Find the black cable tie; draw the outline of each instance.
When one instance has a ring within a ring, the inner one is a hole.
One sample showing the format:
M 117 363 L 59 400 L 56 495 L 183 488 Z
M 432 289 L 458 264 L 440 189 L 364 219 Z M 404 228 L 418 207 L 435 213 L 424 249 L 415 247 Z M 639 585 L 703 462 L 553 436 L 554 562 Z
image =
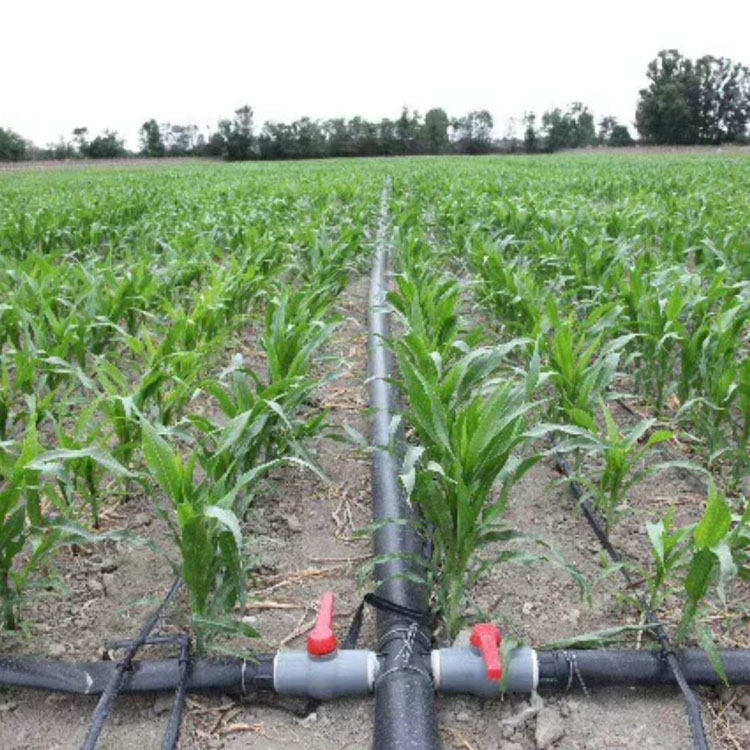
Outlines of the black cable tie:
M 429 624 L 432 619 L 432 613 L 428 611 L 417 610 L 406 606 L 395 603 L 371 592 L 364 595 L 364 602 L 376 609 L 400 615 L 421 624 Z

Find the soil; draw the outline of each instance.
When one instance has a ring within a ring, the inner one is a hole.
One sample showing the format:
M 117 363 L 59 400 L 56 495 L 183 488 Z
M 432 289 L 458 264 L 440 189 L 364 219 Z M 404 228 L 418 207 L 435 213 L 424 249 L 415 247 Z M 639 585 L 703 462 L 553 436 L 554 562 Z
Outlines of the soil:
M 247 608 L 246 619 L 263 634 L 263 641 L 245 644 L 261 652 L 303 646 L 321 592 L 336 591 L 340 634 L 361 597 L 357 579 L 370 554 L 370 540 L 354 538 L 354 532 L 371 521 L 369 459 L 346 442 L 322 439 L 315 455 L 329 482 L 294 468 L 276 473 L 248 523 L 258 560 L 257 599 L 265 603 Z M 70 659 L 98 659 L 105 641 L 132 636 L 174 580 L 167 557 L 174 556 L 168 530 L 154 511 L 154 499 L 137 494 L 108 513 L 103 523 L 113 528 L 126 527 L 151 544 L 133 539 L 111 542 L 89 554 L 62 554 L 56 561 L 62 588 L 35 592 L 25 610 L 29 636 L 3 648 Z M 515 489 L 508 520 L 514 527 L 546 540 L 594 586 L 590 603 L 583 600 L 565 569 L 545 564 L 497 569 L 472 592 L 471 609 L 497 622 L 508 636 L 535 646 L 634 620 L 631 612 L 616 595 L 622 588 L 614 578 L 603 578 L 599 546 L 549 461 L 538 465 Z M 445 748 L 524 750 L 548 746 L 560 750 L 672 750 L 691 746 L 682 700 L 676 690 L 575 690 L 564 696 L 543 696 L 545 706 L 535 718 L 528 699 L 513 696 L 501 701 L 439 697 L 437 708 Z M 278 700 L 264 701 L 228 696 L 190 696 L 181 741 L 182 750 L 299 747 L 309 750 L 352 750 L 372 747 L 373 701 L 331 701 L 303 720 L 293 714 L 302 704 Z M 62 750 L 81 746 L 97 699 L 7 690 L 0 692 L 0 747 L 10 750 Z M 367 277 L 354 279 L 338 303 L 345 320 L 328 347 L 325 369 L 342 371 L 340 377 L 326 385 L 320 397 L 334 424 L 347 424 L 362 434 L 368 435 L 365 386 Z M 161 746 L 172 698 L 122 696 L 100 744 L 101 749 L 136 750 Z M 686 501 L 696 490 L 686 479 L 671 475 L 640 486 L 636 504 L 644 513 L 618 528 L 617 541 L 629 555 L 648 559 L 641 515 L 673 498 L 687 515 L 701 512 L 699 504 Z M 716 748 L 750 748 L 750 722 L 742 716 L 745 694 L 728 691 L 706 691 L 708 713 L 713 712 Z M 184 595 L 166 619 L 165 630 L 178 629 L 188 622 Z M 372 616 L 367 616 L 359 645 L 374 646 Z M 242 342 L 249 353 L 252 342 Z
M 133 157 L 129 158 L 109 159 L 80 159 L 6 162 L 0 163 L 0 172 L 22 172 L 55 169 L 121 168 L 126 167 L 156 167 L 213 163 L 220 160 L 206 157 L 192 157 L 156 158 Z

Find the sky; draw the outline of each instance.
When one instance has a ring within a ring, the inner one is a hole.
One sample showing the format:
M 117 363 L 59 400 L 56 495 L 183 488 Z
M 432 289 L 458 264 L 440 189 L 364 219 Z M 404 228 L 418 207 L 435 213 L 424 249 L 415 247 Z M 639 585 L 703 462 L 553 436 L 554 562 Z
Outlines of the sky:
M 257 126 L 266 120 L 289 121 L 306 115 L 315 118 L 362 116 L 366 118 L 397 117 L 404 105 L 422 112 L 439 106 L 455 117 L 475 109 L 487 109 L 494 116 L 496 136 L 506 133 L 508 119 L 581 101 L 597 116 L 612 115 L 631 126 L 639 89 L 646 85 L 645 67 L 660 49 L 677 48 L 686 56 L 723 55 L 750 65 L 750 0 L 725 0 L 714 5 L 686 0 L 632 0 L 606 3 L 586 0 L 507 2 L 416 0 L 284 0 L 273 2 L 233 0 L 6 0 L 0 13 L 0 127 L 9 127 L 42 146 L 84 125 L 93 133 L 114 128 L 136 148 L 139 127 L 146 119 L 211 127 L 245 103 L 252 105 Z

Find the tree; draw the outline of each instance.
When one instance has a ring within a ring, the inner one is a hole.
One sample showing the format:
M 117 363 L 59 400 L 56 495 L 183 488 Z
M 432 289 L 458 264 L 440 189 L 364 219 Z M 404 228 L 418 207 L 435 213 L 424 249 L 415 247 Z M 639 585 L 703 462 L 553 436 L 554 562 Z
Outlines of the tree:
M 577 148 L 588 146 L 595 142 L 596 138 L 593 115 L 586 106 L 579 102 L 575 102 L 564 112 L 558 108 L 544 113 L 542 117 L 542 127 L 545 135 L 546 147 L 549 151 Z
M 748 122 L 750 118 L 750 71 L 747 67 L 723 57 L 718 58 L 709 55 L 696 60 L 695 71 L 699 80 L 700 91 L 698 127 L 699 141 L 709 143 L 720 143 L 726 141 L 740 140 L 746 135 Z
M 49 143 L 42 153 L 40 157 L 44 159 L 65 160 L 76 158 L 78 155 L 75 145 L 61 137 L 57 143 Z
M 487 110 L 470 111 L 465 117 L 454 120 L 453 127 L 457 137 L 457 147 L 460 152 L 471 154 L 488 153 L 491 147 L 491 139 L 493 124 L 493 118 Z
M 377 136 L 379 143 L 379 149 L 381 154 L 387 156 L 396 154 L 398 150 L 395 123 L 390 118 L 383 118 L 377 126 Z
M 140 131 L 141 152 L 144 156 L 153 157 L 161 157 L 165 155 L 166 149 L 162 137 L 161 131 L 159 126 L 155 119 L 150 119 L 142 124 Z
M 427 148 L 428 153 L 435 154 L 445 153 L 448 149 L 449 145 L 449 138 L 448 134 L 449 120 L 448 116 L 444 110 L 440 108 L 435 108 L 429 110 L 425 115 L 424 119 L 422 140 Z
M 608 145 L 614 129 L 617 125 L 617 119 L 612 116 L 604 116 L 600 122 L 599 126 L 599 130 L 597 138 L 598 142 L 603 145 Z
M 614 147 L 625 147 L 633 145 L 634 141 L 629 132 L 627 126 L 617 124 L 613 127 L 607 144 Z
M 88 127 L 78 127 L 73 130 L 73 141 L 77 149 L 80 156 L 85 156 L 85 152 L 87 145 Z
M 251 107 L 245 105 L 235 111 L 235 120 L 224 120 L 220 121 L 218 128 L 223 141 L 223 155 L 230 161 L 248 160 L 254 157 L 253 118 L 254 114 Z
M 395 123 L 395 133 L 398 146 L 398 153 L 406 155 L 420 153 L 419 139 L 421 128 L 420 116 L 416 110 L 409 115 L 408 108 L 404 105 L 400 116 Z
M 349 135 L 346 122 L 343 118 L 336 118 L 325 121 L 323 125 L 323 130 L 325 134 L 328 146 L 328 154 L 333 157 L 342 157 L 348 155 L 348 147 Z
M 82 155 L 88 158 L 94 159 L 105 158 L 118 158 L 126 155 L 126 150 L 124 146 L 124 140 L 119 138 L 116 131 L 105 130 L 103 134 L 96 137 L 90 141 L 82 141 L 80 148 Z
M 0 128 L 0 161 L 20 161 L 27 158 L 29 144 L 19 135 L 12 130 L 8 129 Z
M 627 127 L 618 123 L 617 119 L 612 116 L 605 116 L 600 122 L 597 140 L 602 145 L 618 147 L 629 146 L 634 143 Z
M 640 91 L 636 114 L 636 126 L 641 136 L 652 143 L 668 144 L 721 143 L 745 138 L 750 120 L 750 69 L 727 58 L 706 55 L 694 61 L 682 56 L 677 49 L 661 50 L 648 66 L 647 73 L 650 85 Z
M 539 149 L 539 140 L 536 129 L 536 115 L 532 112 L 524 113 L 523 120 L 525 126 L 524 137 L 524 150 L 528 153 L 536 153 Z
M 701 118 L 701 83 L 691 60 L 682 56 L 677 49 L 661 50 L 657 57 L 648 64 L 647 76 L 651 83 L 648 88 L 640 90 L 636 114 L 636 126 L 639 133 L 644 139 L 656 144 L 693 144 L 699 142 L 699 125 Z
M 165 152 L 167 156 L 176 157 L 191 155 L 194 152 L 198 135 L 198 126 L 191 124 L 183 125 L 167 123 L 162 126 L 164 141 Z
M 220 157 L 224 155 L 226 148 L 226 144 L 224 138 L 219 131 L 209 134 L 202 151 L 206 156 L 215 157 Z

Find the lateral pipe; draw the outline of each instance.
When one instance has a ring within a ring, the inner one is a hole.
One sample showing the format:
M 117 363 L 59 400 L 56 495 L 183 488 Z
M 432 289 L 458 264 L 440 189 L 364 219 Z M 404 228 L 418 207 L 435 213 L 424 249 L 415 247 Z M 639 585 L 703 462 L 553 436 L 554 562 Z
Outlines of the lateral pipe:
M 470 649 L 449 648 L 436 650 L 418 667 L 430 671 L 436 692 L 447 694 L 472 694 L 487 698 L 499 695 L 503 692 L 529 693 L 536 689 L 554 692 L 595 687 L 673 686 L 677 684 L 671 667 L 660 653 L 654 650 L 564 650 L 536 651 L 522 646 L 511 656 L 506 683 L 489 683 L 484 673 L 481 657 Z M 349 679 L 349 688 L 343 687 L 335 674 L 321 659 L 321 676 L 300 673 L 295 664 L 306 657 L 305 652 L 286 652 L 258 656 L 252 660 L 233 659 L 220 661 L 198 660 L 192 662 L 184 682 L 185 692 L 273 693 L 319 698 L 322 688 L 330 697 L 335 692 L 338 697 L 361 696 L 372 693 L 387 661 L 387 656 L 376 657 L 374 652 L 351 651 L 362 666 L 377 658 L 378 664 L 375 674 L 362 676 L 367 689 Z M 28 656 L 0 658 L 0 686 L 95 696 L 103 693 L 116 671 L 117 663 L 110 661 L 75 663 Z M 133 661 L 123 681 L 121 692 L 132 694 L 173 692 L 180 687 L 183 675 L 179 659 Z M 704 650 L 692 649 L 675 653 L 685 678 L 692 686 L 719 686 L 723 683 Z M 750 649 L 727 649 L 719 652 L 729 685 L 750 685 Z M 280 680 L 278 661 L 290 660 L 293 671 Z M 296 683 L 289 677 L 295 670 L 299 676 Z
M 663 658 L 671 671 L 677 684 L 682 692 L 694 747 L 698 750 L 710 750 L 710 745 L 703 721 L 701 704 L 684 675 L 671 644 L 665 628 L 642 596 L 636 592 L 637 601 L 661 647 Z M 614 563 L 622 563 L 622 557 L 609 538 L 607 532 L 578 482 L 571 480 L 571 492 L 578 502 L 586 519 L 600 543 Z M 567 477 L 572 479 L 572 472 L 566 459 L 559 451 L 555 451 L 558 465 L 562 473 Z M 620 572 L 628 586 L 632 586 L 632 579 L 625 567 L 621 567 Z
M 423 546 L 413 523 L 416 519 L 398 481 L 400 462 L 391 440 L 392 419 L 397 413 L 395 392 L 390 380 L 393 374 L 393 357 L 386 343 L 390 336 L 390 316 L 386 306 L 387 296 L 390 231 L 389 212 L 391 185 L 389 180 L 382 194 L 369 294 L 368 379 L 369 402 L 372 410 L 372 442 L 373 446 L 372 485 L 375 523 L 374 552 L 379 562 L 375 568 L 378 596 L 402 608 L 427 612 L 429 596 L 427 586 L 415 580 L 425 574 L 416 561 L 422 556 Z M 380 609 L 377 613 L 378 651 L 381 657 L 381 672 L 375 683 L 375 712 L 374 747 L 378 750 L 436 750 L 441 747 L 435 709 L 433 680 L 426 665 L 430 654 L 431 634 L 425 623 L 395 612 Z

